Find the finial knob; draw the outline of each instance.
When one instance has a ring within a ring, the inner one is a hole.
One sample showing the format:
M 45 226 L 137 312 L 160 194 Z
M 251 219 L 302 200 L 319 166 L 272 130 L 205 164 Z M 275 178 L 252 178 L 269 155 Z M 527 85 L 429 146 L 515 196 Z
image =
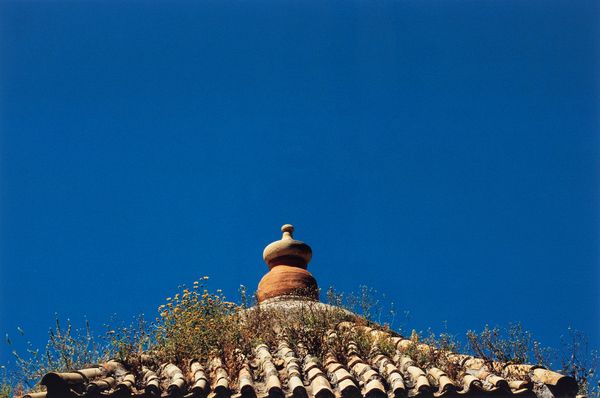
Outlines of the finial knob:
M 294 229 L 293 225 L 289 224 L 286 224 L 281 227 L 281 230 L 283 233 L 282 239 L 293 239 L 293 237 L 292 235 L 294 231 Z

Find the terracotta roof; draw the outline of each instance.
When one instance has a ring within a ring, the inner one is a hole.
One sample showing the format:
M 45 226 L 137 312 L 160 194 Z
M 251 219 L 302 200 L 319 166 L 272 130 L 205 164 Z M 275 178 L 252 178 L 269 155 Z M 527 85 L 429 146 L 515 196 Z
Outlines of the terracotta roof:
M 574 397 L 578 389 L 574 379 L 538 366 L 489 362 L 467 355 L 447 353 L 446 357 L 453 369 L 452 376 L 447 369 L 419 367 L 409 352 L 429 352 L 436 349 L 425 344 L 416 344 L 412 341 L 369 326 L 357 326 L 351 322 L 342 322 L 324 338 L 335 338 L 336 333 L 345 328 L 358 328 L 374 337 L 376 341 L 387 337 L 396 347 L 393 357 L 378 351 L 376 343 L 369 357 L 361 357 L 355 343 L 349 342 L 344 360 L 328 353 L 322 360 L 302 347 L 293 347 L 283 339 L 275 346 L 260 344 L 255 347 L 252 358 L 240 358 L 239 374 L 228 374 L 224 363 L 217 357 L 204 361 L 192 360 L 182 369 L 171 363 L 158 363 L 148 354 L 140 363 L 128 367 L 114 360 L 91 368 L 65 373 L 47 373 L 40 382 L 48 391 L 24 396 L 33 398 L 72 397 L 109 397 L 128 396 L 151 397 L 234 397 L 253 398 L 257 397 L 332 398 L 434 397 L 457 396 L 477 397 L 482 396 Z
M 257 344 L 242 355 L 243 349 L 228 364 L 216 353 L 214 357 L 188 360 L 185 365 L 161 362 L 160 356 L 149 352 L 135 360 L 122 363 L 115 360 L 89 368 L 63 373 L 47 373 L 40 382 L 48 391 L 24 396 L 30 398 L 79 397 L 148 397 L 225 398 L 231 397 L 250 398 L 333 398 L 472 397 L 527 396 L 543 398 L 576 397 L 577 385 L 574 379 L 539 366 L 493 362 L 470 356 L 446 351 L 393 334 L 375 325 L 365 326 L 356 321 L 357 317 L 350 312 L 318 302 L 315 296 L 316 282 L 305 269 L 313 254 L 309 246 L 292 238 L 293 226 L 284 224 L 282 239 L 267 246 L 263 256 L 270 270 L 259 286 L 259 305 L 247 310 L 247 316 L 257 309 L 275 311 L 271 315 L 302 311 L 308 305 L 310 310 L 329 311 L 334 310 L 343 317 L 330 319 L 347 319 L 317 333 L 317 340 L 339 343 L 342 347 L 335 352 L 317 352 L 300 344 L 293 345 L 277 328 L 276 316 L 267 318 L 277 337 L 271 345 Z M 368 336 L 368 352 L 360 349 L 356 336 Z M 422 362 L 423 355 L 436 355 L 444 361 Z M 305 326 L 292 323 L 293 330 L 302 330 Z M 347 340 L 338 336 L 354 336 Z M 228 369 L 235 369 L 234 374 L 228 373 Z

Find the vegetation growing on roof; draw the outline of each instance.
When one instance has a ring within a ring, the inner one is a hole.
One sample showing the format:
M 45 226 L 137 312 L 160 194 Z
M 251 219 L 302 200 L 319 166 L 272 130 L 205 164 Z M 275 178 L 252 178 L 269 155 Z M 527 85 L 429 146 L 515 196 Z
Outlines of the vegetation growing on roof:
M 168 297 L 165 304 L 158 306 L 159 315 L 156 319 L 154 330 L 156 340 L 154 349 L 163 360 L 179 364 L 191 359 L 204 359 L 224 353 L 225 360 L 231 359 L 238 344 L 242 339 L 242 331 L 240 326 L 239 305 L 227 300 L 219 289 L 213 294 L 204 288 L 204 281 L 208 278 L 203 278 L 199 281 L 195 281 L 191 288 L 184 287 L 172 297 Z
M 158 316 L 151 324 L 140 318 L 131 326 L 108 327 L 106 333 L 96 337 L 87 323 L 80 331 L 67 322 L 65 326 L 58 321 L 51 330 L 47 346 L 42 350 L 30 348 L 25 356 L 15 353 L 17 369 L 12 375 L 5 371 L 0 389 L 0 398 L 17 395 L 25 389 L 30 391 L 45 373 L 52 371 L 66 371 L 79 369 L 115 358 L 128 367 L 140 363 L 143 353 L 150 353 L 162 362 L 170 362 L 184 368 L 188 360 L 198 359 L 210 369 L 212 358 L 219 357 L 231 377 L 237 375 L 242 366 L 254 357 L 254 349 L 263 342 L 270 347 L 276 346 L 283 338 L 299 355 L 310 353 L 324 363 L 328 355 L 333 355 L 340 363 L 347 363 L 350 342 L 355 353 L 365 359 L 379 353 L 393 359 L 397 354 L 396 343 L 392 341 L 395 310 L 384 311 L 373 290 L 362 287 L 357 294 L 343 294 L 329 288 L 326 300 L 334 306 L 329 307 L 316 303 L 285 309 L 267 306 L 253 307 L 244 291 L 239 303 L 230 302 L 220 290 L 211 293 L 205 286 L 206 278 L 202 278 L 190 287 L 183 287 L 158 308 Z M 487 326 L 480 332 L 468 331 L 466 350 L 488 362 L 529 363 L 549 365 L 551 357 L 559 357 L 563 373 L 576 377 L 582 392 L 592 393 L 597 357 L 588 352 L 584 335 L 572 331 L 565 340 L 562 355 L 542 348 L 520 324 L 513 324 L 504 330 Z M 403 349 L 403 355 L 409 356 L 421 369 L 441 368 L 453 379 L 461 377 L 461 370 L 448 356 L 460 350 L 458 338 L 446 332 L 436 335 L 431 331 L 420 333 L 413 330 Z M 390 334 L 377 340 L 362 327 L 367 325 L 376 326 Z M 359 315 L 350 316 L 348 310 Z
M 532 336 L 531 332 L 524 329 L 520 323 L 510 323 L 504 331 L 498 327 L 492 327 L 485 325 L 484 329 L 480 332 L 476 332 L 471 330 L 466 333 L 469 346 L 475 355 L 489 362 L 495 361 L 518 364 L 531 363 L 543 366 L 549 366 L 551 353 L 550 349 L 546 347 L 542 347 L 539 342 L 535 341 Z

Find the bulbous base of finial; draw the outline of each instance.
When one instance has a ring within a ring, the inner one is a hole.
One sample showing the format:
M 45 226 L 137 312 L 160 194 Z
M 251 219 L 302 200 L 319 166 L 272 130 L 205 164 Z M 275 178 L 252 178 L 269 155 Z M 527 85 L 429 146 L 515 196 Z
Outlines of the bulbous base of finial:
M 281 296 L 292 295 L 306 297 L 311 299 L 318 300 L 319 296 L 317 282 L 310 272 L 305 269 L 296 266 L 282 265 L 278 265 L 273 268 L 266 274 L 262 278 L 258 286 L 257 294 L 258 302 L 260 303 L 268 299 Z

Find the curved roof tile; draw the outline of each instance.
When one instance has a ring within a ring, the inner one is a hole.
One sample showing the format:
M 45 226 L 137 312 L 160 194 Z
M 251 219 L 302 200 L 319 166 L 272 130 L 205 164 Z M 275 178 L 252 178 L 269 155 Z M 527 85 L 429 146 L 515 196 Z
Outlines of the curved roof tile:
M 251 398 L 269 396 L 305 398 L 366 397 L 438 397 L 450 395 L 466 395 L 476 397 L 487 395 L 501 396 L 536 395 L 541 398 L 576 397 L 577 385 L 573 378 L 535 365 L 491 363 L 466 355 L 446 352 L 445 358 L 457 371 L 448 371 L 438 366 L 421 367 L 408 354 L 412 352 L 436 352 L 435 348 L 422 343 L 416 345 L 411 341 L 368 326 L 359 326 L 360 330 L 371 334 L 376 340 L 368 358 L 360 356 L 357 344 L 351 341 L 347 345 L 347 355 L 340 359 L 332 353 L 325 355 L 323 364 L 314 353 L 308 352 L 305 347 L 295 347 L 283 340 L 274 348 L 261 343 L 254 347 L 254 361 L 243 360 L 235 377 L 230 376 L 222 359 L 215 357 L 205 362 L 196 359 L 189 361 L 183 369 L 172 363 L 157 364 L 157 359 L 148 354 L 143 363 L 126 366 L 114 360 L 98 366 L 65 373 L 52 372 L 45 375 L 40 382 L 48 391 L 26 394 L 25 398 L 126 397 L 176 397 L 195 398 L 239 396 Z M 389 337 L 397 349 L 393 359 L 380 352 L 376 341 Z M 345 322 L 337 326 L 339 330 L 354 326 Z M 327 338 L 334 338 L 336 331 L 328 331 Z

